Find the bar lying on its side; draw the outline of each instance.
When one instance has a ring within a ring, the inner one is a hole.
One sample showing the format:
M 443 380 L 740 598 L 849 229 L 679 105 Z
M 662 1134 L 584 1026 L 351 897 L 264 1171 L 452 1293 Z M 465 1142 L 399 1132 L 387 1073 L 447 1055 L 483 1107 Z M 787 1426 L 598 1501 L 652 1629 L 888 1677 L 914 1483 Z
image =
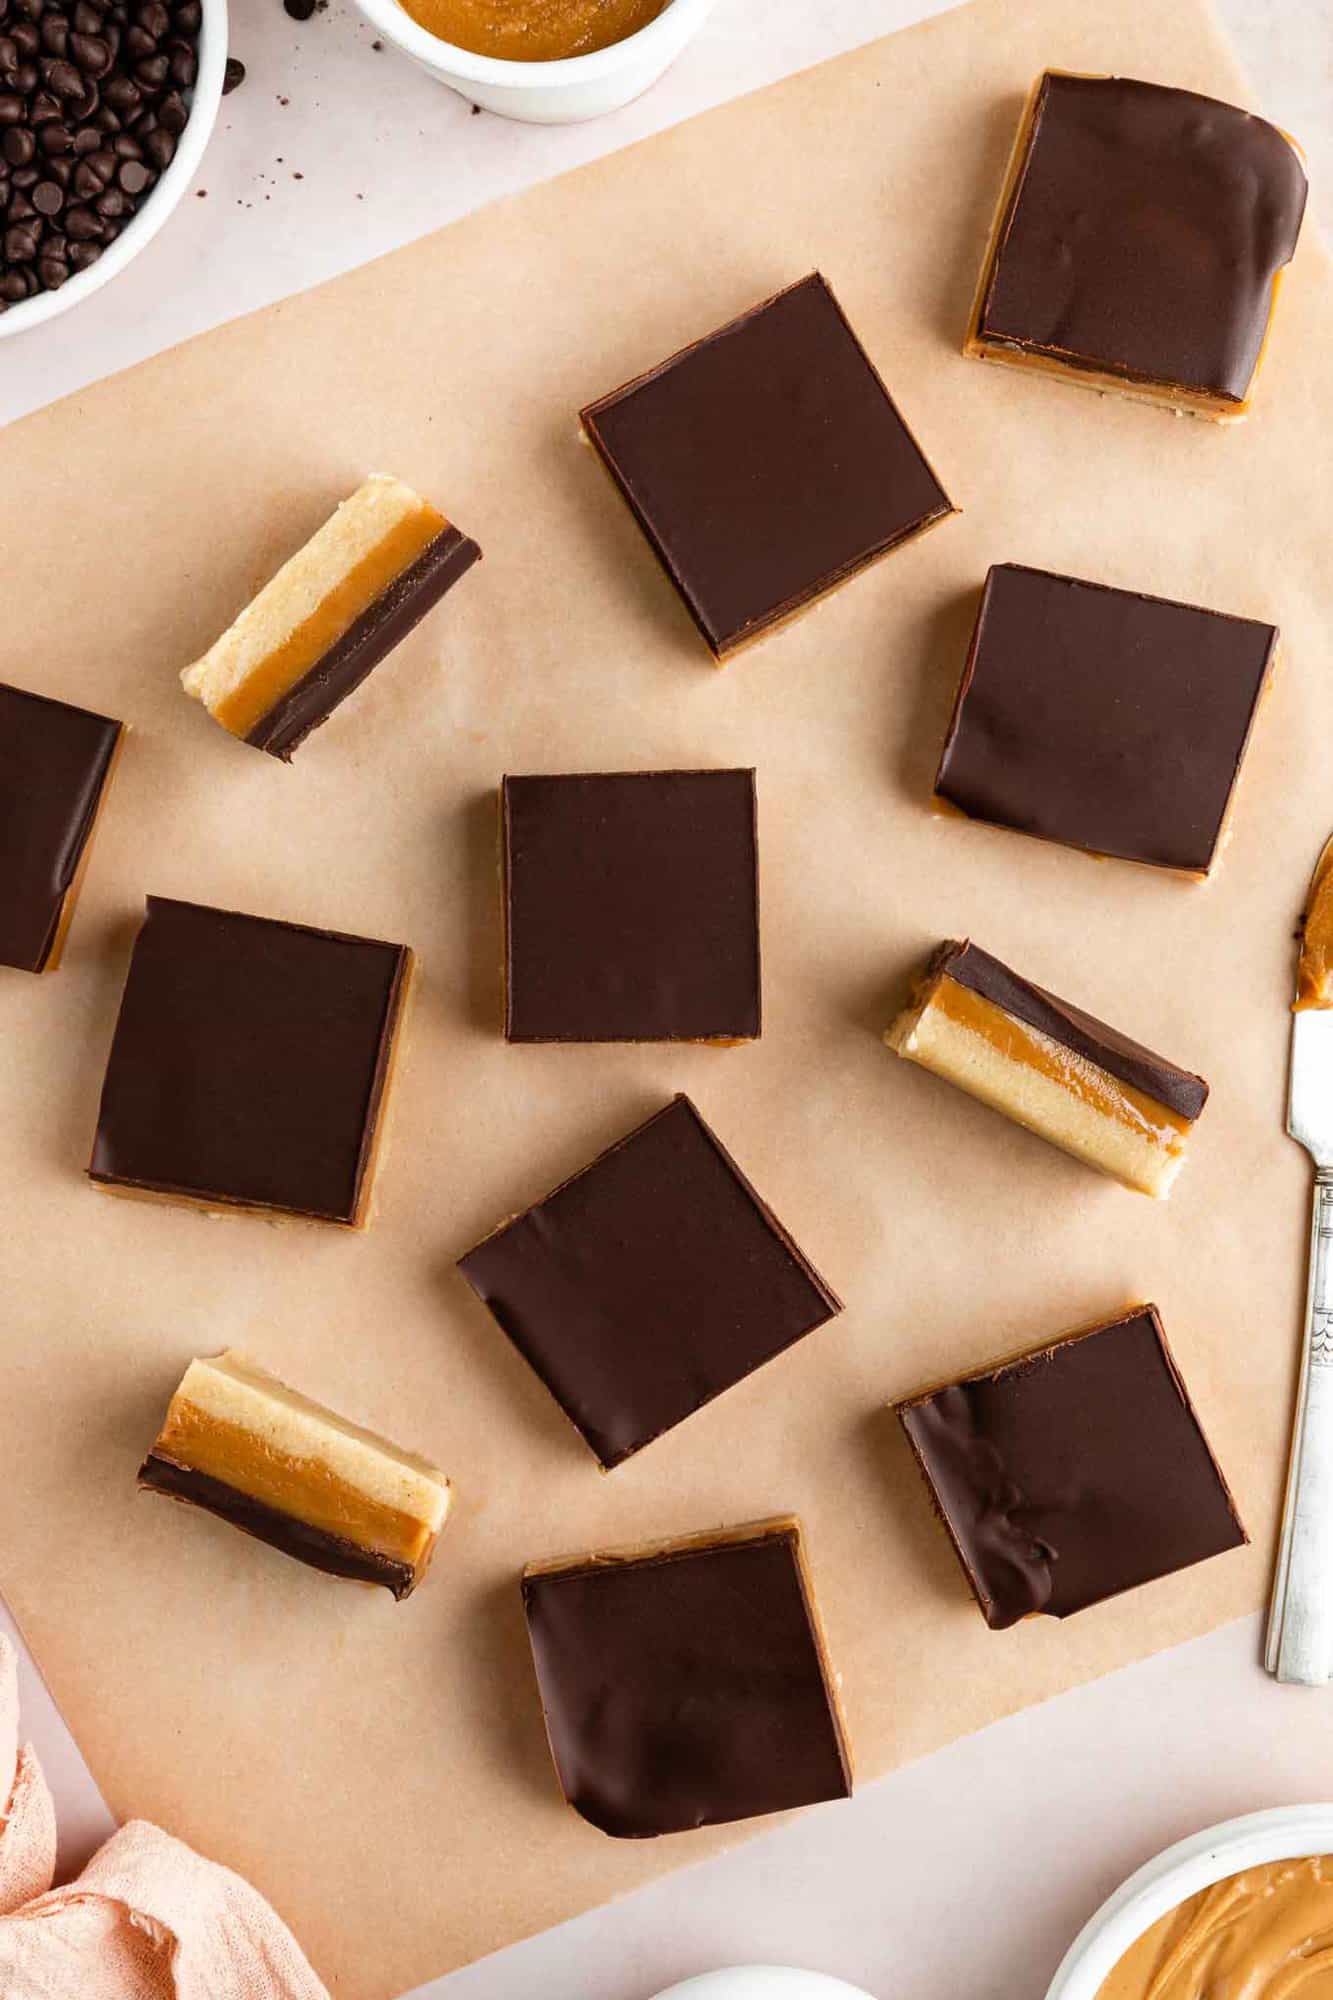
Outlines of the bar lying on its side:
M 481 555 L 480 548 L 400 479 L 372 474 L 288 561 L 201 658 L 182 672 L 182 685 L 233 735 L 285 761 L 390 652 Z
M 970 942 L 949 941 L 936 950 L 909 1003 L 884 1036 L 894 1051 L 952 1082 L 1021 1125 L 1134 1190 L 1164 1199 L 1183 1161 L 1187 1139 L 1209 1093 L 1204 1078 L 1176 1066 L 1079 1009 L 1027 981 Z
M 139 1472 L 139 1485 L 209 1511 L 286 1554 L 329 1574 L 386 1586 L 398 1600 L 410 1594 L 424 1575 L 449 1509 L 450 1482 L 437 1468 L 295 1392 L 232 1349 L 218 1357 L 192 1360 L 169 1406 L 164 1424 Z

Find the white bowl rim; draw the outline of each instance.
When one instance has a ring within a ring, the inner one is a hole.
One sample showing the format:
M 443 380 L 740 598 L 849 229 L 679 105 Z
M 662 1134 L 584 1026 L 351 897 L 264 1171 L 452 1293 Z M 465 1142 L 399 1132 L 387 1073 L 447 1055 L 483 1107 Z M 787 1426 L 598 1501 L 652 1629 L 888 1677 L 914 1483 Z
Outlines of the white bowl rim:
M 681 14 L 702 20 L 715 0 L 667 0 L 660 12 L 640 29 L 603 49 L 572 57 L 530 62 L 482 55 L 453 44 L 420 25 L 397 0 L 356 0 L 365 16 L 394 42 L 428 66 L 461 81 L 526 90 L 538 85 L 553 89 L 598 81 L 615 73 L 640 56 L 650 59 L 659 42 L 670 42 L 679 31 Z
M 1047 1990 L 1046 2000 L 1094 2000 L 1107 1976 L 1134 1942 L 1163 1915 L 1194 1894 L 1246 1868 L 1273 1861 L 1333 1852 L 1333 1802 L 1269 1808 L 1210 1826 L 1164 1850 L 1129 1877 L 1089 1919 L 1068 1950 Z
M 156 235 L 179 204 L 200 163 L 215 125 L 221 100 L 228 45 L 227 0 L 202 0 L 202 21 L 198 45 L 199 63 L 188 119 L 173 159 L 147 198 L 115 240 L 87 270 L 73 274 L 59 289 L 42 291 L 0 313 L 0 339 L 32 330 L 75 306 L 116 276 Z

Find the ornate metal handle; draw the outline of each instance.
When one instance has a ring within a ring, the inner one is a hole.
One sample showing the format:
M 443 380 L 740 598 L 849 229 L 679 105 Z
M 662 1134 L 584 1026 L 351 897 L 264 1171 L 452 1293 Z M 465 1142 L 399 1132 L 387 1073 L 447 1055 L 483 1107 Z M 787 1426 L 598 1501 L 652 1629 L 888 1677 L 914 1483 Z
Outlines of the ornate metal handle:
M 1319 1686 L 1333 1680 L 1333 1170 L 1320 1168 L 1314 1186 L 1305 1337 L 1293 1432 L 1283 1524 L 1269 1622 L 1266 1665 L 1280 1681 Z

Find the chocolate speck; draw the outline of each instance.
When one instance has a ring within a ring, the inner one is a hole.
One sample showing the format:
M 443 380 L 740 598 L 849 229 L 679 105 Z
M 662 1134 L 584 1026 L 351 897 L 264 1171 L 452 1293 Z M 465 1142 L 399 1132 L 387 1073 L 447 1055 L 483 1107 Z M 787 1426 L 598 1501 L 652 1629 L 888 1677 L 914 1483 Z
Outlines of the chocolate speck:
M 290 18 L 299 22 L 309 21 L 315 10 L 315 0 L 283 0 L 284 9 Z
M 374 52 L 382 52 L 384 44 L 381 39 L 377 38 L 371 42 L 371 47 Z
M 481 114 L 482 108 L 479 104 L 473 103 L 471 106 L 471 115 L 476 116 Z

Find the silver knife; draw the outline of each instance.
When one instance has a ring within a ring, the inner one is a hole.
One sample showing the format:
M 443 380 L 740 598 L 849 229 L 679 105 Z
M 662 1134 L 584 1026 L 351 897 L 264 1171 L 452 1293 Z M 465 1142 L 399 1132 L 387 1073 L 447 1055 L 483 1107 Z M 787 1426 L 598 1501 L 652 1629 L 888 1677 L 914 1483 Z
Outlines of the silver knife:
M 1268 1626 L 1266 1666 L 1281 1681 L 1313 1686 L 1333 1680 L 1333 840 L 1329 838 L 1316 864 L 1305 911 L 1292 1026 L 1287 1130 L 1311 1155 L 1315 1167 L 1305 1326 L 1283 1522 Z

